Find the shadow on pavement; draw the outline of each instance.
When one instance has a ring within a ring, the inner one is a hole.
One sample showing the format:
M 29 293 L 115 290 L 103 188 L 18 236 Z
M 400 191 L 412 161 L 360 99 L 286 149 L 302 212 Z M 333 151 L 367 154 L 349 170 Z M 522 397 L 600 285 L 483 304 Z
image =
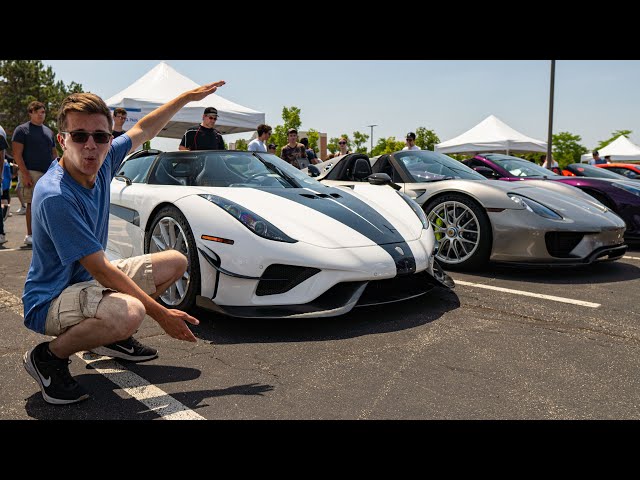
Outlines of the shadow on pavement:
M 199 339 L 218 344 L 328 341 L 403 330 L 412 328 L 435 321 L 447 312 L 459 308 L 460 302 L 455 292 L 437 287 L 423 296 L 410 300 L 389 304 L 367 307 L 357 307 L 347 314 L 336 317 L 301 319 L 250 319 L 226 317 L 202 310 L 197 310 L 192 314 L 202 322 L 197 326 L 189 326 Z
M 46 420 L 151 420 L 159 418 L 158 414 L 136 399 L 130 397 L 117 385 L 101 375 L 86 374 L 73 377 L 85 387 L 91 396 L 88 400 L 70 405 L 51 405 L 45 402 L 38 388 L 34 385 L 34 393 L 26 399 L 25 411 L 30 418 Z M 205 399 L 231 395 L 254 395 L 261 396 L 275 388 L 271 385 L 253 383 L 230 387 L 182 392 L 172 392 L 170 396 L 192 410 L 208 406 L 208 403 L 202 403 Z M 145 365 L 144 370 L 144 378 L 155 384 L 171 381 L 187 381 L 200 376 L 200 371 L 189 368 Z
M 553 267 L 515 266 L 491 264 L 483 271 L 466 272 L 462 270 L 458 271 L 448 271 L 449 275 L 453 272 L 454 278 L 457 273 L 468 273 L 478 277 L 554 285 L 573 285 L 622 282 L 634 280 L 640 278 L 640 262 L 636 265 L 618 260 L 611 262 L 603 262 L 585 266 L 567 267 Z

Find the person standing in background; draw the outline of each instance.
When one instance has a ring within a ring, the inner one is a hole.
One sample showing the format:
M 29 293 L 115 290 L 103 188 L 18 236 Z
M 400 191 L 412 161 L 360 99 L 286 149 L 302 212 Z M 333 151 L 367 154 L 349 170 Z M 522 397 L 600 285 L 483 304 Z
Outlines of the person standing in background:
M 300 141 L 305 147 L 308 161 L 309 160 L 310 164 L 314 164 L 321 163 L 313 149 L 309 147 L 309 142 L 307 137 L 303 137 Z
M 334 157 L 340 156 L 348 154 L 353 152 L 348 149 L 347 140 L 345 137 L 341 137 L 338 142 L 338 150 L 335 154 Z
M 127 119 L 127 111 L 123 108 L 119 107 L 114 109 L 113 113 L 114 125 L 112 132 L 114 138 L 115 138 L 125 133 L 124 127 L 123 126 Z
M 217 109 L 212 107 L 205 108 L 201 123 L 186 130 L 179 145 L 179 150 L 227 150 L 221 133 L 214 127 L 218 117 Z
M 36 184 L 48 169 L 52 162 L 57 156 L 55 137 L 52 130 L 44 124 L 46 114 L 45 105 L 38 101 L 33 101 L 28 105 L 29 122 L 20 125 L 14 130 L 12 140 L 12 149 L 15 161 L 19 168 L 19 179 L 23 199 L 27 206 L 25 214 L 26 218 L 27 234 L 24 240 L 26 246 L 32 246 L 31 204 L 33 192 Z
M 281 158 L 297 168 L 302 169 L 308 167 L 309 163 L 304 145 L 298 142 L 298 133 L 296 129 L 290 128 L 287 133 L 288 144 L 283 147 L 281 151 Z
M 257 138 L 251 141 L 248 145 L 248 151 L 267 152 L 266 142 L 270 137 L 272 133 L 272 128 L 268 125 L 264 124 L 260 124 L 257 128 Z
M 406 146 L 402 149 L 405 150 L 421 150 L 421 148 L 416 145 L 415 142 L 416 138 L 416 134 L 413 132 L 408 132 L 405 139 Z

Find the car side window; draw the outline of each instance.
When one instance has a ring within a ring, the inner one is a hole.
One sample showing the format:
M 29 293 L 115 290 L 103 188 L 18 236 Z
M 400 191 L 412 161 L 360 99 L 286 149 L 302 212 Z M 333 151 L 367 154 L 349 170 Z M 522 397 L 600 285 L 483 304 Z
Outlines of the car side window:
M 150 155 L 146 156 L 131 159 L 122 164 L 116 175 L 123 175 L 131 179 L 132 183 L 142 183 L 146 177 L 150 167 L 157 156 L 155 155 Z

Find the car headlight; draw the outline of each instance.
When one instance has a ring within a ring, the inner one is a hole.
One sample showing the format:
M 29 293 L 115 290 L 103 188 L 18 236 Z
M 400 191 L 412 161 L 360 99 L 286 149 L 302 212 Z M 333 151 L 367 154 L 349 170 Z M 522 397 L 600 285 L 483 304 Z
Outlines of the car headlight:
M 404 193 L 400 191 L 396 191 L 403 199 L 409 205 L 420 220 L 422 224 L 424 229 L 428 229 L 430 226 L 425 213 L 416 201 Z
M 270 240 L 291 243 L 296 243 L 297 241 L 287 235 L 265 219 L 236 203 L 218 196 L 209 194 L 198 194 L 203 198 L 220 207 L 250 230 L 257 235 Z
M 517 194 L 509 193 L 508 195 L 510 199 L 514 201 L 516 204 L 524 206 L 527 210 L 531 212 L 546 218 L 559 220 L 563 218 L 563 217 L 554 211 L 544 205 L 529 198 L 518 195 Z
M 637 196 L 640 196 L 640 189 L 639 189 L 635 187 L 620 183 L 612 183 L 613 186 L 626 191 L 633 194 Z

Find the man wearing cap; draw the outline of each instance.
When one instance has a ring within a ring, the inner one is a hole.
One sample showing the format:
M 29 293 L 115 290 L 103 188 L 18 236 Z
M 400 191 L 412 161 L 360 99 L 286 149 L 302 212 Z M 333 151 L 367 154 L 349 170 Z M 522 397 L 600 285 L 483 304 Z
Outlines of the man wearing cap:
M 416 134 L 413 132 L 408 132 L 405 139 L 406 145 L 403 149 L 404 150 L 420 150 L 422 149 L 415 144 Z
M 201 124 L 188 128 L 185 132 L 179 145 L 179 150 L 227 150 L 224 141 L 219 131 L 214 128 L 218 115 L 217 109 L 213 107 L 207 107 L 204 111 Z
M 589 163 L 597 165 L 600 164 L 605 164 L 607 163 L 605 159 L 601 158 L 598 151 L 596 150 L 595 149 L 592 153 L 592 159 L 594 161 Z

